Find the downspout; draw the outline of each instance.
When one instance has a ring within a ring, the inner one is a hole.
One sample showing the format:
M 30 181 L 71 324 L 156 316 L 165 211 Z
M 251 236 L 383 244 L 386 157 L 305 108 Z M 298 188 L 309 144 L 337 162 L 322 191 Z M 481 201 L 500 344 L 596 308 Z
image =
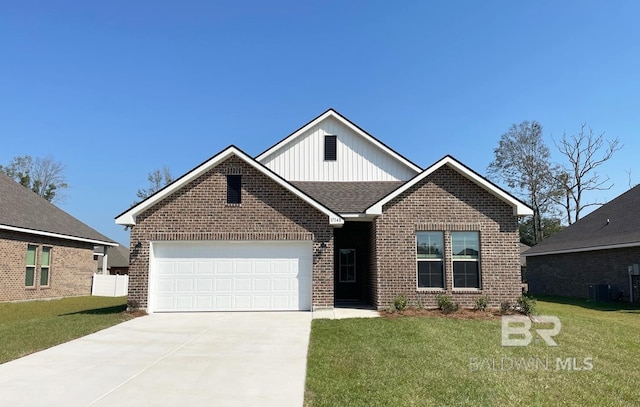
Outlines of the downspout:
M 103 275 L 107 275 L 109 274 L 107 268 L 108 250 L 108 246 L 104 245 L 106 246 L 103 246 L 103 253 L 104 253 L 102 261 L 102 273 Z

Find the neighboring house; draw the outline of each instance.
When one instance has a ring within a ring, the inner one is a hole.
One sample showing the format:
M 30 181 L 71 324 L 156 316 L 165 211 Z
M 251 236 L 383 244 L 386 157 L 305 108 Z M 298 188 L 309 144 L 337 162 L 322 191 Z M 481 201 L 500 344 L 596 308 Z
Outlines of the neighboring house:
M 118 246 L 113 241 L 68 214 L 0 172 L 0 301 L 26 300 L 86 295 L 91 295 L 92 277 L 96 267 L 93 258 L 94 245 L 109 246 Z
M 107 250 L 107 273 L 103 273 L 103 266 L 104 246 L 94 246 L 94 260 L 96 263 L 96 269 L 98 274 L 121 275 L 129 274 L 129 247 L 124 245 L 120 244 L 116 247 L 109 247 Z
M 520 294 L 520 275 L 518 217 L 533 213 L 526 205 L 448 155 L 423 170 L 331 108 L 253 159 L 235 146 L 228 147 L 161 190 L 116 217 L 116 223 L 130 227 L 131 255 L 129 297 L 148 311 L 271 310 L 306 310 L 331 307 L 343 303 L 362 303 L 385 309 L 399 294 L 425 306 L 436 306 L 436 294 L 447 293 L 463 306 L 472 306 L 478 297 L 486 294 L 495 307 L 502 301 L 514 301 Z
M 598 300 L 618 299 L 635 300 L 640 299 L 640 271 L 636 265 L 640 263 L 640 215 L 638 211 L 640 207 L 640 186 L 636 186 L 563 230 L 534 246 L 525 253 L 527 260 L 527 277 L 529 285 L 529 292 L 533 294 L 558 295 L 587 298 Z

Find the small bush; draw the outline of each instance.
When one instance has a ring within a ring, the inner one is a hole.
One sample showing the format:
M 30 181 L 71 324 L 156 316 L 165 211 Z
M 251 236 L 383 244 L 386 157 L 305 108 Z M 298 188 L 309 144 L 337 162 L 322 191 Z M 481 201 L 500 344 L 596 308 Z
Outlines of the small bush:
M 138 311 L 140 309 L 140 305 L 138 301 L 137 300 L 129 299 L 127 302 L 127 311 L 132 312 Z
M 510 302 L 508 301 L 504 301 L 500 303 L 499 311 L 501 315 L 505 315 L 509 313 L 512 309 L 512 306 Z
M 453 301 L 450 296 L 443 294 L 439 294 L 436 298 L 437 300 L 438 308 L 443 311 L 443 313 L 447 314 L 450 313 L 457 311 L 458 307 L 458 304 L 454 302 Z
M 523 294 L 517 300 L 517 310 L 522 313 L 529 316 L 533 315 L 535 312 L 536 300 Z
M 399 311 L 403 311 L 407 307 L 408 301 L 407 297 L 403 295 L 398 295 L 394 300 L 393 307 L 394 305 L 395 310 Z
M 486 311 L 488 307 L 489 303 L 489 299 L 487 295 L 483 295 L 479 297 L 478 297 L 475 302 L 475 309 L 481 311 Z

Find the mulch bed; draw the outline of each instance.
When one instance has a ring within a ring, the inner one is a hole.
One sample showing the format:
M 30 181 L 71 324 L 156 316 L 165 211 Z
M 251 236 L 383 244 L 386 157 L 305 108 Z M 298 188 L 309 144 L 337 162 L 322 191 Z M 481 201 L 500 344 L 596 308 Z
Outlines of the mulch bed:
M 489 320 L 501 317 L 501 315 L 498 310 L 494 310 L 482 311 L 470 309 L 460 309 L 454 312 L 449 313 L 445 313 L 438 309 L 428 309 L 408 308 L 402 311 L 396 311 L 392 312 L 388 311 L 380 311 L 380 315 L 383 317 L 393 319 L 403 317 L 438 317 L 451 318 L 463 320 Z

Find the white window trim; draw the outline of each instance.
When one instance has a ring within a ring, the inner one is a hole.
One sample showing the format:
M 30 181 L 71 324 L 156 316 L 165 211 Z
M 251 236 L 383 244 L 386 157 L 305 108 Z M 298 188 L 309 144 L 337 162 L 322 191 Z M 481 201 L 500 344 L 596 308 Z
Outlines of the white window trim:
M 444 249 L 445 237 L 443 231 L 431 230 L 417 230 L 414 235 L 415 240 L 414 247 L 416 247 L 415 251 L 416 261 L 416 284 L 417 290 L 426 291 L 446 291 L 446 277 L 444 259 Z M 440 233 L 442 238 L 442 243 L 443 253 L 442 257 L 438 258 L 418 258 L 417 246 L 418 238 L 418 233 Z M 419 286 L 419 271 L 418 262 L 440 262 L 442 267 L 441 266 L 442 287 L 423 287 Z
M 41 264 L 40 266 L 40 287 L 46 287 L 44 288 L 50 287 L 51 277 L 51 273 L 52 253 L 53 251 L 51 246 L 42 246 L 41 249 L 41 262 L 42 264 L 42 252 L 43 254 L 45 248 L 49 249 L 49 265 L 45 266 Z M 41 280 L 42 274 L 42 270 L 44 269 L 46 268 L 48 273 L 47 276 L 47 284 L 43 285 Z
M 27 261 L 24 262 L 27 263 L 25 267 L 25 288 L 31 289 L 33 288 L 37 288 L 37 271 L 38 249 L 39 245 L 29 244 L 27 246 Z M 26 273 L 27 268 L 33 268 L 33 285 L 27 285 L 26 282 Z M 28 253 L 30 248 L 35 248 L 34 263 L 32 264 L 28 264 Z
M 482 291 L 482 278 L 481 255 L 481 236 L 480 231 L 451 231 L 451 240 L 452 262 L 451 266 L 452 284 L 452 290 L 461 291 Z M 456 257 L 453 253 L 453 234 L 457 232 L 463 233 L 466 232 L 473 232 L 477 234 L 478 250 L 478 257 L 474 259 L 475 258 L 460 258 L 456 259 Z M 474 262 L 478 264 L 478 287 L 455 287 L 455 281 L 454 266 L 455 262 Z

